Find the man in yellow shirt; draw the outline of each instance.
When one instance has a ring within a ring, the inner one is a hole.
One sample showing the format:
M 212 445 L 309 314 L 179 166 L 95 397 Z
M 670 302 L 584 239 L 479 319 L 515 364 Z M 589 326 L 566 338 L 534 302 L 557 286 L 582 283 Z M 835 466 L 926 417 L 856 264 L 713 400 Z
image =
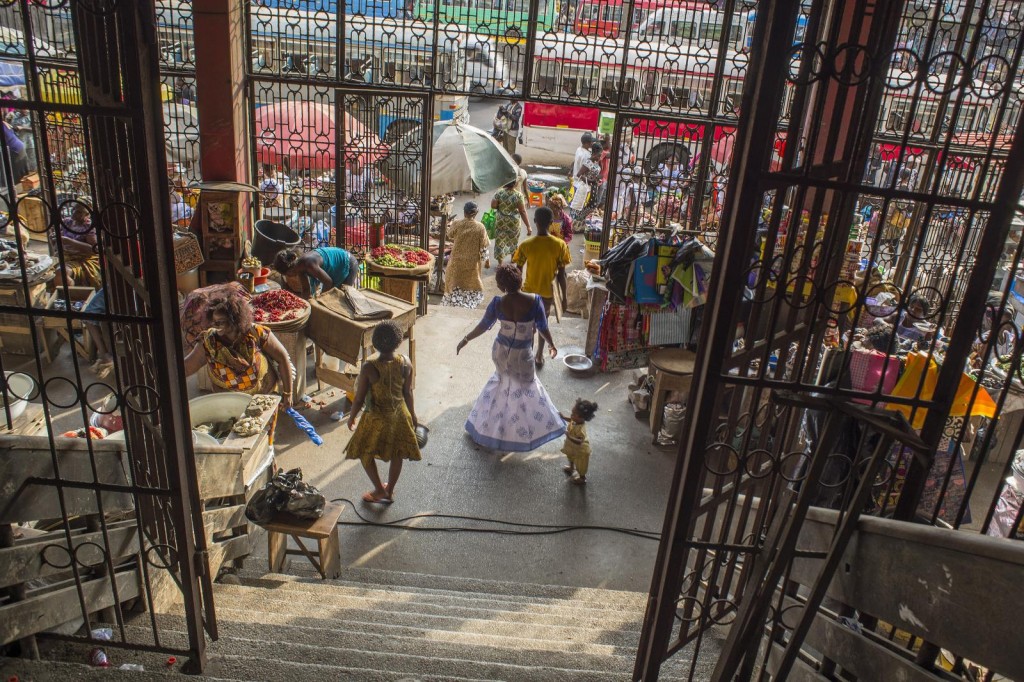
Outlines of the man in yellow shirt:
M 534 222 L 538 234 L 521 242 L 513 255 L 513 261 L 525 270 L 523 292 L 539 295 L 543 300 L 546 313 L 549 317 L 554 304 L 555 293 L 559 294 L 562 310 L 566 307 L 566 298 L 567 285 L 565 268 L 572 260 L 565 241 L 549 234 L 549 230 L 553 217 L 552 211 L 546 207 L 540 207 L 535 211 Z M 538 341 L 535 362 L 538 369 L 544 365 L 544 340 L 541 336 Z M 559 286 L 558 293 L 554 291 L 553 281 L 557 281 Z

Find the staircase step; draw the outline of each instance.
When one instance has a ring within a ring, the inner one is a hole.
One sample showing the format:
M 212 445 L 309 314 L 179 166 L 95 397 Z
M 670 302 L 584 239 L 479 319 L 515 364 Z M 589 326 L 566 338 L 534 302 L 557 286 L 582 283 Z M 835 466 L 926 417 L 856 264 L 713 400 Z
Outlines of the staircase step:
M 382 651 L 343 646 L 346 642 L 333 640 L 331 631 L 322 631 L 318 637 L 307 636 L 302 643 L 276 637 L 278 628 L 256 627 L 248 636 L 240 636 L 226 630 L 218 639 L 208 669 L 212 676 L 230 679 L 301 679 L 296 673 L 279 677 L 271 672 L 267 664 L 285 669 L 296 663 L 326 666 L 333 670 L 363 669 L 412 676 L 419 680 L 426 675 L 487 680 L 507 680 L 511 682 L 559 682 L 563 680 L 575 680 L 581 682 L 619 682 L 628 677 L 628 670 L 595 668 L 605 662 L 605 658 L 576 657 L 569 668 L 544 665 L 542 658 L 548 652 L 524 652 L 520 663 L 509 663 L 450 657 L 439 651 L 425 655 L 410 654 L 395 644 Z M 164 637 L 170 637 L 173 633 L 165 632 Z M 328 679 L 339 679 L 332 674 Z
M 575 615 L 589 618 L 642 621 L 643 610 L 604 607 L 591 602 L 579 602 L 573 598 L 563 599 L 534 597 L 529 599 L 476 592 L 468 592 L 406 587 L 402 586 L 387 588 L 347 581 L 325 580 L 280 574 L 269 574 L 261 578 L 241 578 L 241 584 L 245 586 L 290 594 L 295 593 L 335 596 L 344 595 L 354 598 L 393 602 L 402 604 L 413 603 L 438 606 L 503 611 L 525 612 L 569 617 Z
M 604 645 L 581 645 L 573 643 L 575 651 L 564 643 L 517 639 L 511 644 L 493 636 L 474 638 L 463 633 L 421 629 L 420 635 L 366 632 L 358 623 L 331 622 L 325 628 L 285 624 L 269 625 L 231 619 L 224 613 L 218 620 L 218 635 L 222 638 L 235 638 L 328 646 L 370 651 L 395 651 L 414 656 L 459 659 L 518 665 L 538 665 L 544 667 L 573 669 L 586 660 L 586 668 L 626 674 L 633 668 L 635 650 Z M 187 641 L 185 620 L 179 616 L 162 617 L 158 620 L 162 639 L 173 634 L 175 643 Z
M 317 620 L 379 623 L 442 630 L 454 630 L 506 636 L 563 641 L 575 640 L 619 646 L 636 647 L 638 640 L 639 627 L 617 624 L 606 627 L 599 620 L 589 619 L 586 624 L 571 624 L 554 617 L 485 610 L 430 608 L 405 609 L 416 604 L 394 604 L 326 597 L 301 598 L 294 594 L 259 593 L 254 595 L 246 591 L 252 588 L 219 585 L 215 597 L 218 609 L 228 608 L 250 613 L 254 617 L 277 614 L 285 614 L 295 617 L 312 617 Z
M 146 682 L 150 680 L 171 681 L 181 682 L 183 678 L 180 672 L 152 669 L 148 668 L 144 671 L 133 671 L 121 670 L 118 666 L 125 661 L 115 661 L 110 668 L 98 668 L 83 664 L 49 660 L 34 660 L 15 658 L 0 658 L 0 675 L 4 680 L 19 679 L 25 682 L 40 682 L 50 680 L 65 682 L 83 680 L 116 680 L 120 682 Z M 221 678 L 202 676 L 189 678 L 214 681 Z M 107 654 L 114 654 L 111 649 Z
M 458 594 L 449 595 L 437 594 L 425 595 L 398 591 L 366 590 L 330 585 L 315 585 L 306 583 L 265 581 L 260 584 L 251 584 L 247 578 L 247 585 L 217 585 L 217 594 L 245 594 L 250 590 L 254 590 L 270 599 L 293 600 L 299 603 L 340 608 L 371 609 L 387 612 L 421 613 L 425 615 L 447 615 L 507 623 L 527 623 L 584 627 L 605 627 L 613 625 L 615 630 L 639 631 L 644 614 L 633 610 L 602 610 L 573 608 L 570 600 L 557 605 L 539 604 L 526 600 L 516 602 L 509 600 L 466 599 Z
M 362 668 L 342 668 L 329 664 L 279 659 L 273 656 L 272 643 L 260 643 L 263 647 L 254 655 L 218 655 L 211 657 L 208 667 L 209 674 L 217 675 L 217 679 L 275 681 L 288 682 L 296 680 L 322 680 L 327 682 L 514 682 L 511 680 L 505 681 L 498 678 L 480 678 L 452 675 L 438 675 L 419 672 L 410 673 L 391 670 L 377 670 Z
M 643 612 L 646 607 L 647 593 L 567 586 L 534 584 L 449 576 L 443 576 L 356 567 L 343 569 L 341 582 L 363 586 L 392 587 L 447 592 L 463 592 L 488 595 L 493 598 L 507 597 L 514 598 L 572 600 L 583 605 L 591 604 L 598 608 L 618 610 L 622 608 Z M 242 576 L 259 578 L 267 575 L 267 563 L 249 559 Z M 290 562 L 289 573 L 301 577 L 319 577 L 312 568 L 296 558 Z M 269 574 L 274 578 L 278 578 L 279 574 Z

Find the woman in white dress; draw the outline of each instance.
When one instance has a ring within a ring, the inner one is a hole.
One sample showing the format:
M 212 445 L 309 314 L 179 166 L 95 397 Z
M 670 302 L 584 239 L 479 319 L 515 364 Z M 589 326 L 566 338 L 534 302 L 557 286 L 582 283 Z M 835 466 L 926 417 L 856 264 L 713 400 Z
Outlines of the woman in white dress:
M 489 449 L 508 452 L 528 452 L 564 435 L 567 426 L 536 375 L 533 341 L 536 330 L 548 342 L 552 359 L 557 353 L 548 326 L 543 302 L 538 296 L 522 293 L 522 272 L 512 263 L 499 266 L 496 272 L 496 282 L 504 295 L 493 299 L 480 323 L 458 343 L 457 354 L 471 340 L 483 334 L 498 321 L 500 329 L 492 348 L 492 360 L 496 369 L 473 406 L 465 427 L 474 442 Z

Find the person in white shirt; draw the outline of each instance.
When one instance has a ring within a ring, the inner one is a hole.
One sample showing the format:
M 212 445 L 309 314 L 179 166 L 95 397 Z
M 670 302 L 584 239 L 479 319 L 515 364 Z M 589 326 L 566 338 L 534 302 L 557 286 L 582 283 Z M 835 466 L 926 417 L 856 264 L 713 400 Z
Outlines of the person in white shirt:
M 622 220 L 631 224 L 641 207 L 642 186 L 639 181 L 642 177 L 642 171 L 640 167 L 624 170 L 616 189 L 613 201 L 613 219 Z
M 579 174 L 583 164 L 590 160 L 591 156 L 591 149 L 595 141 L 594 135 L 587 131 L 581 137 L 581 144 L 575 153 L 574 162 L 572 172 L 572 178 L 576 178 Z

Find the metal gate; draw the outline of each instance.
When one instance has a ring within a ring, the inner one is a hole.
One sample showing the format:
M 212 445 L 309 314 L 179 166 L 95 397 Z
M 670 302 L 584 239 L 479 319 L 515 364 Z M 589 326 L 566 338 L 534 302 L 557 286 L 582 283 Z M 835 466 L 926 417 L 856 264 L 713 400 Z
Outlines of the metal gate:
M 248 6 L 248 76 L 251 113 L 253 183 L 261 188 L 262 214 L 289 225 L 301 235 L 304 248 L 339 245 L 362 257 L 372 248 L 385 242 L 429 247 L 429 174 L 431 122 L 435 117 L 435 100 L 442 94 L 459 91 L 461 85 L 452 79 L 453 59 L 449 38 L 421 22 L 412 33 L 391 20 L 383 24 L 378 17 L 339 12 L 320 2 L 304 2 L 291 7 Z
M 0 54 L 24 73 L 23 86 L 4 105 L 19 110 L 38 156 L 38 180 L 21 181 L 26 151 L 7 134 L 0 143 L 4 169 L 2 208 L 7 236 L 2 308 L 5 345 L 0 367 L 5 373 L 0 454 L 5 482 L 2 517 L 6 592 L 4 642 L 20 638 L 24 653 L 34 653 L 34 634 L 69 622 L 81 624 L 72 634 L 49 632 L 44 636 L 109 647 L 173 653 L 188 658 L 194 670 L 202 669 L 205 647 L 204 626 L 215 637 L 205 535 L 198 505 L 197 477 L 190 439 L 177 310 L 163 135 L 154 3 L 123 0 L 77 0 L 53 3 L 11 0 L 0 4 L 0 15 L 7 30 Z M 184 602 L 186 637 L 170 643 L 158 630 L 154 607 L 169 600 Z M 111 418 L 123 418 L 125 442 L 117 443 L 92 438 L 89 429 Z M 113 629 L 111 641 L 90 635 L 100 625 Z M 54 351 L 63 342 L 73 350 L 56 361 Z M 127 621 L 132 607 L 148 614 Z M 100 363 L 87 369 L 97 350 Z M 79 438 L 60 436 L 80 430 Z
M 840 549 L 859 514 L 873 514 L 993 534 L 993 517 L 1005 484 L 980 485 L 1002 407 L 1016 379 L 995 374 L 988 360 L 996 355 L 1020 363 L 1020 332 L 1011 315 L 1012 283 L 995 284 L 1000 265 L 1014 272 L 1021 259 L 1020 233 L 1007 242 L 1021 195 L 1024 145 L 1018 89 L 1024 45 L 1019 7 L 985 1 L 944 3 L 814 2 L 808 8 L 793 0 L 759 7 L 731 174 L 718 235 L 713 284 L 704 316 L 695 375 L 634 677 L 654 681 L 667 657 L 688 657 L 691 680 L 702 663 L 715 666 L 714 679 L 771 679 L 767 664 L 773 643 L 798 649 L 824 592 L 807 595 L 804 616 L 786 616 L 786 579 L 796 558 L 821 560 L 825 586 L 841 551 L 810 557 L 797 552 L 794 540 L 810 505 L 838 509 L 847 529 L 834 536 Z M 935 665 L 938 648 L 914 638 L 904 647 L 925 666 Z M 885 381 L 890 362 L 905 355 L 900 382 Z M 969 524 L 971 496 L 985 507 L 984 522 Z M 872 384 L 865 380 L 866 353 L 883 368 Z M 977 384 L 963 379 L 972 352 L 978 355 Z M 979 415 L 993 420 L 973 442 L 969 431 Z M 878 207 L 875 224 L 855 218 L 868 204 Z M 1020 445 L 1019 425 L 999 436 Z M 1017 536 L 1021 513 L 1009 521 L 1009 537 Z M 869 328 L 864 340 L 854 343 L 852 329 Z M 1011 468 L 1008 460 L 998 467 L 1004 479 Z M 877 166 L 878 150 L 893 157 Z

